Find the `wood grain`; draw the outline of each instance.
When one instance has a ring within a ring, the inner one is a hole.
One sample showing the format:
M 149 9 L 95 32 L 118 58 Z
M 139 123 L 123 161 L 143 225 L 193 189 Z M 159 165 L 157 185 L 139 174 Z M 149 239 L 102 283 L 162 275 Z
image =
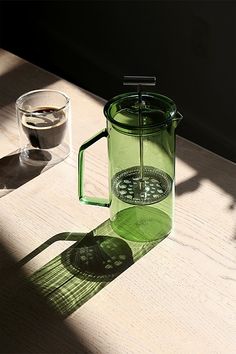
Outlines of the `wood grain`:
M 184 139 L 177 138 L 175 231 L 167 238 L 64 321 L 48 312 L 48 319 L 53 318 L 51 326 L 46 326 L 44 321 L 32 321 L 34 312 L 30 311 L 28 317 L 22 312 L 18 313 L 17 296 L 8 303 L 7 311 L 0 321 L 2 343 L 0 353 L 75 353 L 84 352 L 108 354 L 141 353 L 223 353 L 232 354 L 236 352 L 236 213 L 235 192 L 236 168 L 234 164 Z M 2 252 L 1 263 L 2 283 L 8 275 L 10 267 L 52 236 L 65 231 L 87 232 L 109 218 L 109 209 L 80 205 L 77 195 L 77 154 L 80 144 L 104 127 L 103 100 L 47 72 L 36 67 L 5 51 L 0 50 L 0 158 L 19 148 L 14 103 L 18 95 L 32 89 L 47 87 L 58 89 L 67 93 L 72 98 L 73 154 L 67 160 L 44 172 L 0 199 L 0 240 Z M 107 192 L 107 158 L 105 144 L 101 143 L 87 153 L 86 188 L 93 195 L 101 194 L 105 196 Z M 68 247 L 68 243 L 59 241 L 31 261 L 20 275 L 30 274 Z M 32 302 L 31 307 L 39 319 L 46 305 L 40 303 L 38 307 Z M 22 332 L 21 339 L 12 328 L 12 320 L 21 324 Z M 29 324 L 38 335 L 27 338 L 30 331 Z M 6 339 L 12 342 L 11 346 L 6 347 Z M 1 304 L 8 295 L 2 294 Z M 47 335 L 47 341 L 42 338 L 43 333 Z M 12 332 L 15 341 L 10 337 Z

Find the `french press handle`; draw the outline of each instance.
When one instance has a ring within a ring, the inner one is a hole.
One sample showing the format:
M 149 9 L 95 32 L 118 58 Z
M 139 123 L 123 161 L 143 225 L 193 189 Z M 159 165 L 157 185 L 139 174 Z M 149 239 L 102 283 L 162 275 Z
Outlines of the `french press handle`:
M 104 137 L 107 138 L 108 134 L 106 129 L 103 129 L 103 130 L 99 132 L 91 138 L 84 143 L 80 148 L 78 156 L 78 167 L 79 171 L 78 176 L 78 191 L 79 199 L 82 203 L 86 204 L 100 206 L 107 207 L 111 206 L 109 200 L 103 198 L 97 197 L 86 196 L 84 193 L 84 151 L 90 146 L 99 140 Z

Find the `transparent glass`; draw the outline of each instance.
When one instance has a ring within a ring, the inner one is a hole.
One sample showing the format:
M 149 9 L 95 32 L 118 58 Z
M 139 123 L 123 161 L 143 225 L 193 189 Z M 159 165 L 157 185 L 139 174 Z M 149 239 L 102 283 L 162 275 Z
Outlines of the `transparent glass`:
M 19 131 L 20 147 L 21 149 L 20 158 L 23 163 L 39 166 L 48 165 L 53 165 L 58 163 L 65 159 L 70 154 L 71 148 L 70 108 L 70 100 L 67 95 L 59 91 L 46 89 L 30 91 L 18 98 L 16 102 L 16 112 L 18 121 Z
M 115 97 L 105 105 L 104 111 L 107 121 L 107 128 L 81 146 L 79 154 L 79 196 L 81 201 L 87 204 L 110 206 L 110 217 L 112 227 L 117 234 L 124 238 L 134 241 L 152 241 L 166 237 L 172 229 L 174 192 L 175 162 L 175 128 L 182 117 L 177 111 L 174 102 L 167 97 L 153 93 L 142 93 L 141 102 L 138 93 L 129 93 Z M 93 198 L 84 196 L 83 189 L 83 153 L 85 149 L 102 137 L 107 137 L 109 161 L 109 201 L 101 198 Z

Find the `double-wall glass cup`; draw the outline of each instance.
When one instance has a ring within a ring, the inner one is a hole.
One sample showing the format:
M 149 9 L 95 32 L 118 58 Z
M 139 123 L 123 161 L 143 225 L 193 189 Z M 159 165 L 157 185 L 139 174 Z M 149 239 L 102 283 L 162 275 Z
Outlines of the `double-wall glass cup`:
M 56 90 L 42 89 L 28 92 L 18 98 L 16 102 L 16 111 L 19 129 L 20 147 L 20 158 L 22 162 L 31 165 L 39 166 L 48 165 L 54 165 L 64 160 L 71 153 L 71 139 L 70 116 L 70 98 L 64 93 Z

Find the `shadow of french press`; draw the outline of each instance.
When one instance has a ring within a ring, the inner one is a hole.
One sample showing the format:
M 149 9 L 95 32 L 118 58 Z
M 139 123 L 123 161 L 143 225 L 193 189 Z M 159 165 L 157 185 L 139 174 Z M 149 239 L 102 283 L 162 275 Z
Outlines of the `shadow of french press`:
M 134 263 L 131 247 L 125 241 L 119 238 L 108 236 L 104 236 L 100 235 L 95 237 L 90 233 L 76 246 L 63 252 L 61 260 L 63 264 L 68 270 L 69 272 L 82 279 L 85 279 L 97 282 L 108 282 L 112 280 Z
M 79 233 L 65 232 L 54 236 L 24 258 L 17 264 L 21 266 L 25 264 L 56 241 L 76 241 L 74 244 L 43 266 L 29 277 L 29 282 L 34 284 L 38 290 L 47 300 L 52 307 L 64 318 L 71 314 L 88 300 L 102 289 L 165 238 L 150 242 L 136 242 L 121 238 L 113 231 L 109 219 L 92 231 L 88 233 Z

